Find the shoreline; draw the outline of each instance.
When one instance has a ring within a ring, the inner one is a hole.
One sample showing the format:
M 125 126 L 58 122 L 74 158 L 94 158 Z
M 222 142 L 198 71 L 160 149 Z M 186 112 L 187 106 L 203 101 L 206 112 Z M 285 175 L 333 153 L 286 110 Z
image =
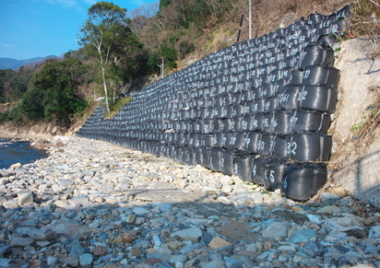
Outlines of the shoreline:
M 53 141 L 58 139 L 63 136 L 70 136 L 69 131 L 63 132 L 59 131 L 59 127 L 53 127 L 49 125 L 35 125 L 31 127 L 19 127 L 13 126 L 9 124 L 0 125 L 0 138 L 16 139 L 14 138 L 29 140 L 46 140 Z

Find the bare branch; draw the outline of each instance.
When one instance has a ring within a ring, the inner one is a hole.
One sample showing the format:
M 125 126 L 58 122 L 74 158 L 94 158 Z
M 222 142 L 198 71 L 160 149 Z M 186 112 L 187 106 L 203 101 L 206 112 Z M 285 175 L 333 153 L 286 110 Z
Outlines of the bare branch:
M 370 0 L 373 4 L 380 8 L 380 4 L 379 4 L 375 2 L 373 1 L 375 0 Z

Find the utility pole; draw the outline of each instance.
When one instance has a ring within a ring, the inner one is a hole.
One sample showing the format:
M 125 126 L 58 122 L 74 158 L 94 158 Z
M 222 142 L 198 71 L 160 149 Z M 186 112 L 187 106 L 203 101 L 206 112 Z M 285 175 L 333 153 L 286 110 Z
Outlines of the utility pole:
M 162 61 L 161 65 L 157 65 L 160 67 L 160 71 L 161 79 L 164 78 L 164 59 L 162 56 L 161 60 L 162 58 Z
M 249 39 L 252 39 L 252 0 L 248 0 L 249 2 L 249 20 L 248 18 L 249 24 Z

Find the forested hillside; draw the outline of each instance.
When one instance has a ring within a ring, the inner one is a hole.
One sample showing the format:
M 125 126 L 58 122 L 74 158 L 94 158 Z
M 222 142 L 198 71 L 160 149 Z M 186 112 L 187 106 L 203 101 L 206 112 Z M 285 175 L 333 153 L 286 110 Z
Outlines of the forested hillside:
M 68 51 L 62 61 L 50 59 L 32 68 L 22 68 L 18 71 L 0 70 L 0 123 L 8 121 L 20 125 L 48 122 L 67 129 L 77 122 L 86 114 L 90 114 L 99 99 L 104 103 L 110 116 L 130 99 L 123 97 L 123 93 L 133 90 L 138 90 L 149 83 L 160 78 L 160 65 L 164 62 L 164 75 L 181 69 L 209 54 L 240 41 L 248 39 L 249 0 L 160 0 L 158 3 L 129 12 L 109 2 L 98 2 L 88 9 L 88 18 L 78 30 L 81 48 L 77 51 Z M 274 0 L 270 1 L 252 0 L 251 36 L 254 38 L 288 25 L 312 13 L 330 14 L 347 4 L 351 4 L 352 17 L 346 25 L 348 35 L 343 38 L 377 34 L 380 30 L 376 18 L 380 17 L 379 7 L 371 0 Z
M 55 56 L 49 56 L 45 57 L 41 57 L 24 60 L 19 60 L 8 58 L 0 58 L 0 69 L 8 69 L 17 70 L 21 67 L 23 66 L 27 66 L 29 68 L 33 67 L 38 64 L 45 61 L 46 60 L 52 58 L 58 58 Z

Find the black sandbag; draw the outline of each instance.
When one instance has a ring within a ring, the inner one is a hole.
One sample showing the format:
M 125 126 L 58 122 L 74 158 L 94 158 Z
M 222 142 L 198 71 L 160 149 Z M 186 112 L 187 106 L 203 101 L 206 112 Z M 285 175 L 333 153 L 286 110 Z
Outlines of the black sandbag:
M 275 118 L 275 116 L 274 112 L 271 112 L 266 114 L 262 116 L 263 122 L 263 132 L 271 133 L 274 132 Z
M 208 116 L 209 111 L 208 108 L 204 107 L 202 107 L 198 110 L 200 110 L 200 117 L 203 119 L 207 118 Z
M 235 135 L 236 141 L 235 139 L 235 144 L 233 149 L 240 151 L 244 150 L 244 145 L 245 145 L 244 143 L 246 135 L 246 132 L 236 132 Z
M 234 132 L 229 132 L 224 134 L 227 139 L 226 142 L 225 148 L 228 150 L 235 150 L 236 137 L 236 133 Z
M 227 119 L 225 120 L 226 124 L 225 129 L 226 127 L 226 131 L 228 131 L 233 132 L 238 130 L 235 127 L 235 125 L 236 123 L 234 118 L 230 118 L 232 119 Z
M 289 80 L 289 85 L 298 86 L 302 84 L 303 78 L 303 71 L 299 70 L 293 70 L 291 73 Z
M 297 162 L 320 161 L 328 161 L 331 152 L 332 144 L 332 136 L 323 135 L 316 133 L 310 132 L 312 133 L 296 134 L 289 137 L 287 143 L 287 153 L 289 159 Z
M 213 107 L 209 107 L 208 109 L 207 107 L 207 111 L 205 115 L 205 119 L 212 119 L 213 117 L 214 112 L 214 108 Z
M 243 101 L 242 97 L 245 95 L 240 92 L 236 92 L 238 93 L 234 93 L 232 96 L 232 104 L 235 105 L 239 105 L 242 101 L 243 103 Z
M 313 164 L 309 163 L 300 165 L 294 164 L 288 166 L 287 173 L 283 181 L 283 191 L 285 195 L 289 198 L 300 201 L 305 201 L 309 199 L 316 194 L 327 181 L 327 170 L 326 165 L 322 164 Z
M 165 144 L 163 144 L 162 151 L 162 156 L 165 157 L 169 157 L 169 146 Z M 129 145 L 128 147 L 130 147 Z
M 342 19 L 340 19 L 332 23 L 330 27 L 331 27 L 331 34 L 342 35 L 344 34 L 345 29 L 344 20 Z
M 261 76 L 259 76 L 259 78 L 254 79 L 250 82 L 252 82 L 252 88 L 257 88 L 261 86 L 262 86 L 263 82 L 263 80 Z
M 280 110 L 279 111 L 275 111 L 275 119 L 274 124 L 273 133 L 279 135 L 286 135 L 291 133 L 291 130 L 289 126 L 289 120 L 291 117 L 291 115 L 288 111 Z
M 196 119 L 196 120 L 192 122 L 192 132 L 195 133 L 202 133 L 203 120 L 201 119 Z
M 214 134 L 215 139 L 216 137 L 216 142 L 215 147 L 221 148 L 225 149 L 226 148 L 228 135 L 230 133 L 222 132 L 218 132 Z
M 252 126 L 251 127 L 252 131 L 263 131 L 263 113 L 254 113 L 252 117 L 253 118 L 252 122 Z
M 227 93 L 234 94 L 232 93 L 236 93 L 238 89 L 238 85 L 237 80 L 236 82 L 232 82 L 227 85 Z
M 223 95 L 219 95 L 219 96 L 215 98 L 214 106 L 220 108 L 218 107 L 223 106 L 227 105 L 226 100 Z
M 251 68 L 250 73 L 250 79 L 258 79 L 260 74 L 259 73 L 259 72 L 257 67 L 253 67 L 253 65 L 251 66 L 250 64 L 250 70 Z
M 251 109 L 253 113 L 260 113 L 264 112 L 265 104 L 265 99 L 261 98 L 259 99 L 254 101 L 252 104 L 253 107 Z
M 283 189 L 283 180 L 285 176 L 287 169 L 287 165 L 274 162 L 269 162 L 264 165 L 264 185 L 266 189 L 270 191 L 281 190 Z
M 321 46 L 325 46 L 332 47 L 336 42 L 337 44 L 337 37 L 334 35 L 333 35 L 329 34 L 331 35 L 327 35 L 321 36 L 318 40 L 318 44 L 323 45 Z
M 251 99 L 254 101 L 261 99 L 262 99 L 262 87 L 254 87 L 256 88 L 252 88 L 251 92 L 252 91 Z
M 241 126 L 242 118 L 237 116 L 237 118 L 236 116 L 233 120 L 235 121 L 234 128 L 233 132 L 234 131 L 242 131 L 241 128 Z
M 299 91 L 297 99 L 298 107 L 305 109 L 314 110 L 331 114 L 335 112 L 336 105 L 337 99 L 337 95 L 338 93 L 336 87 L 320 86 L 302 86 Z
M 188 145 L 190 147 L 194 147 L 195 143 L 194 138 L 195 138 L 195 134 L 193 133 L 192 132 L 189 136 L 189 140 Z
M 329 35 L 332 33 L 330 25 L 329 26 L 325 26 L 318 31 L 318 35 L 320 36 L 324 36 Z
M 214 131 L 214 127 L 213 120 L 211 119 L 205 119 L 203 122 L 202 131 L 204 134 L 208 134 L 213 132 Z
M 276 136 L 274 140 L 274 145 L 273 143 L 271 157 L 276 160 L 281 161 L 282 161 L 286 160 L 287 156 L 288 149 L 287 146 L 287 140 L 285 137 L 281 136 Z
M 177 138 L 176 143 L 178 145 L 184 146 L 187 146 L 189 141 L 189 135 L 188 133 L 180 132 L 177 134 Z
M 227 114 L 227 118 L 234 118 L 236 115 L 236 106 L 231 105 L 227 107 L 228 110 Z
M 226 109 L 226 106 L 221 106 L 217 107 L 219 118 L 227 118 L 228 113 L 228 109 Z
M 258 153 L 261 155 L 268 157 L 271 156 L 273 150 L 274 142 L 276 137 L 277 136 L 271 133 L 263 133 L 261 137 L 261 139 L 259 143 L 259 149 Z
M 165 143 L 170 144 L 174 144 L 176 141 L 176 133 L 174 132 L 169 132 L 165 133 Z
M 262 80 L 260 84 L 260 86 L 261 86 L 266 83 L 274 83 L 275 81 L 274 75 L 264 75 L 266 74 L 263 75 L 260 77 Z
M 203 141 L 203 146 L 208 147 L 215 147 L 214 136 L 210 134 L 206 134 L 205 136 L 204 134 Z
M 221 119 L 213 119 L 213 126 L 214 132 L 218 132 L 222 130 L 220 129 L 222 126 L 224 130 L 224 126 L 222 124 L 223 120 Z M 222 131 L 224 131 L 223 129 Z
M 201 165 L 207 168 L 211 168 L 210 157 L 210 155 L 212 151 L 212 149 L 207 148 L 203 147 L 201 151 L 202 153 Z
M 286 57 L 283 61 L 284 63 L 284 67 L 287 68 L 295 68 L 297 65 L 299 58 L 300 57 L 294 56 L 290 56 Z
M 350 7 L 351 6 L 347 5 L 338 11 L 337 12 L 337 18 L 339 19 L 343 19 L 348 16 L 350 15 Z
M 214 131 L 217 132 L 223 132 L 227 131 L 227 125 L 226 120 L 228 119 L 214 119 L 213 121 L 214 127 Z
M 317 13 L 313 13 L 308 16 L 307 24 L 314 25 L 322 22 L 322 21 L 324 17 L 322 14 Z
M 245 107 L 242 105 L 233 106 L 235 107 L 235 110 L 236 112 L 234 117 L 237 118 L 239 118 L 245 115 Z
M 190 109 L 183 109 L 185 110 L 181 110 L 181 118 L 187 120 L 185 119 L 189 119 L 193 117 L 192 110 Z
M 203 135 L 199 133 L 194 133 L 196 134 L 192 134 L 192 138 L 194 139 L 194 147 L 201 147 L 202 145 Z
M 220 172 L 221 170 L 220 166 L 221 158 L 222 154 L 220 150 L 214 149 L 213 148 L 210 152 L 210 169 Z
M 300 70 L 304 70 L 308 66 L 315 65 L 325 67 L 332 67 L 334 63 L 334 52 L 331 47 L 326 47 L 318 45 L 313 44 L 308 46 L 301 52 L 298 67 Z
M 213 110 L 212 120 L 213 119 L 215 119 L 220 118 L 219 113 L 219 107 L 215 107 Z
M 323 86 L 321 85 L 332 86 L 337 86 L 339 79 L 339 70 L 331 67 L 327 68 L 319 66 L 308 66 L 305 68 L 302 85 L 316 85 Z
M 251 111 L 252 107 L 252 101 L 246 101 L 243 105 L 242 103 L 242 107 L 243 111 L 242 116 L 248 115 L 252 114 L 250 113 L 254 111 Z
M 252 131 L 253 129 L 253 122 L 254 118 L 251 116 L 244 116 L 241 120 L 241 131 Z
M 244 98 L 246 101 L 252 101 L 252 93 L 254 93 L 250 90 L 245 90 L 244 92 L 243 90 Z
M 223 174 L 228 175 L 232 175 L 233 173 L 233 167 L 234 153 L 230 151 L 222 151 L 222 153 L 220 161 L 220 170 Z
M 278 107 L 278 100 L 277 96 L 272 96 L 274 97 L 268 97 L 270 98 L 266 99 L 264 108 L 264 112 L 266 113 L 271 112 L 277 109 Z
M 194 165 L 194 149 L 190 148 L 188 148 L 184 150 L 184 157 L 183 162 L 187 165 Z
M 287 110 L 289 111 L 297 108 L 297 99 L 299 90 L 299 86 L 291 86 L 289 85 L 284 87 L 282 92 L 278 94 L 278 106 L 280 109 Z
M 245 137 L 243 142 L 244 144 L 243 150 L 248 153 L 258 153 L 259 151 L 259 147 L 261 139 L 262 134 L 259 132 L 248 132 Z
M 174 151 L 174 160 L 178 162 L 183 162 L 182 153 L 183 147 L 179 146 L 175 146 Z
M 302 133 L 308 131 L 312 132 L 316 132 L 326 134 L 328 129 L 331 122 L 330 115 L 320 113 L 310 110 L 305 110 L 300 109 L 292 111 L 292 116 L 289 120 L 290 133 Z
M 265 169 L 264 162 L 263 158 L 259 157 L 257 158 L 253 158 L 252 161 L 252 181 L 257 184 L 263 185 L 264 184 L 265 176 Z
M 194 158 L 193 160 L 195 164 L 202 165 L 203 167 L 203 158 L 202 149 L 204 148 L 199 147 L 198 148 L 194 148 Z
M 274 82 L 278 81 L 282 79 L 287 80 L 290 78 L 291 72 L 294 69 L 291 67 L 287 67 L 289 68 L 283 68 L 281 71 L 281 72 Z
M 237 155 L 234 159 L 234 174 L 244 181 L 252 181 L 252 155 Z
M 275 85 L 275 94 L 277 94 L 281 92 L 282 90 L 283 92 L 283 88 L 288 84 L 288 81 L 284 79 L 282 79 L 278 80 L 274 85 Z
M 209 97 L 211 98 L 207 98 L 205 102 L 205 107 L 214 107 L 215 105 L 215 103 L 214 98 Z

